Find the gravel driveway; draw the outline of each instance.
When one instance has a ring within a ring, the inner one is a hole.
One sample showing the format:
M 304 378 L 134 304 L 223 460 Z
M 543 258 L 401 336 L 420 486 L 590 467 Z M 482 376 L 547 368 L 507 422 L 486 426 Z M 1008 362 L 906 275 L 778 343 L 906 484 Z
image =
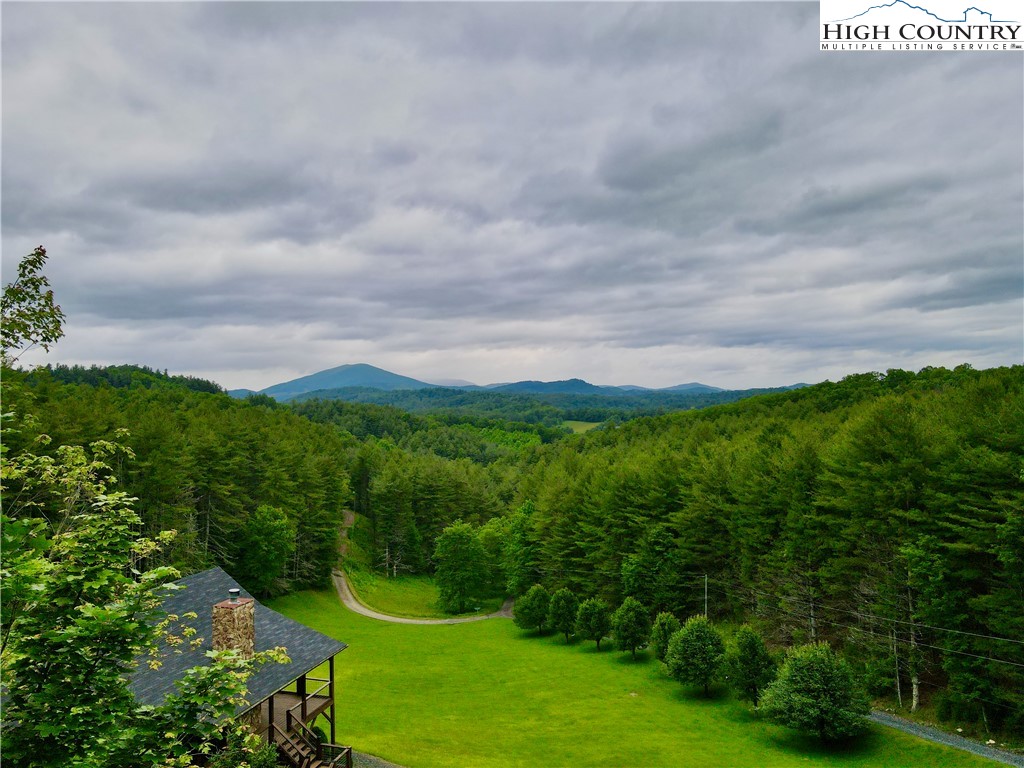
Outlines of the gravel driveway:
M 949 746 L 981 756 L 1004 764 L 1024 768 L 1024 755 L 992 747 L 954 734 L 950 734 L 935 728 L 907 720 L 885 712 L 874 710 L 868 717 L 876 723 L 897 729 L 920 738 Z

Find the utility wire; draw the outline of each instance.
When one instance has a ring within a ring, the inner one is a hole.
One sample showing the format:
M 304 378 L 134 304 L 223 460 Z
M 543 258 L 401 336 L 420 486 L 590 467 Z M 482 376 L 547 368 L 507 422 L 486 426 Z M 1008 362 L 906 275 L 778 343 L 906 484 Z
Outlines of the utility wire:
M 853 611 L 832 606 L 823 602 L 813 604 L 825 610 L 853 615 L 859 618 L 868 618 L 933 630 L 970 636 L 1024 645 L 1024 641 L 1016 639 L 942 627 L 922 623 L 891 618 L 865 612 Z M 711 576 L 711 580 L 720 584 L 777 599 L 800 603 L 810 606 L 811 602 L 794 597 L 777 595 L 745 586 L 737 581 L 728 582 Z
M 888 636 L 862 628 L 829 620 L 819 616 L 795 612 L 776 607 L 775 611 L 800 618 L 809 619 L 829 625 L 843 628 L 882 639 L 887 643 L 894 641 L 909 645 L 914 645 L 918 647 L 924 647 L 949 653 L 956 654 L 1008 665 L 1024 669 L 1024 664 L 1012 661 L 937 646 L 918 641 Z
M 853 611 L 828 605 L 826 602 L 814 603 L 791 596 L 774 594 L 746 586 L 737 580 L 727 580 L 708 575 L 708 579 L 722 586 L 780 600 L 809 606 L 813 605 L 824 610 L 849 614 L 864 619 L 871 619 L 911 626 L 918 628 L 950 633 L 1015 644 L 1024 645 L 1024 640 L 967 631 L 886 617 L 861 611 Z M 594 576 L 598 569 L 545 567 L 539 567 L 534 569 L 546 575 L 555 576 L 567 574 L 585 576 Z M 673 576 L 691 577 L 695 579 L 703 579 L 706 573 L 698 572 L 676 572 Z M 732 596 L 740 596 L 733 592 Z

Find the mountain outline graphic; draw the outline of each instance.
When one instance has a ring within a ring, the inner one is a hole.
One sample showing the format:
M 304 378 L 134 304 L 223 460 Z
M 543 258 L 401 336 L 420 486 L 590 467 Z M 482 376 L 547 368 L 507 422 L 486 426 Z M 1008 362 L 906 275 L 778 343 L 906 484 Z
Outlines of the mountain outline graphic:
M 828 23 L 836 23 L 848 21 L 864 16 L 872 11 L 885 8 L 891 8 L 895 6 L 904 6 L 909 9 L 920 11 L 943 23 L 963 24 L 968 21 L 967 16 L 969 12 L 973 10 L 984 16 L 988 17 L 989 23 L 1016 23 L 1016 20 L 997 20 L 992 18 L 992 13 L 981 9 L 975 6 L 971 6 L 963 10 L 963 19 L 944 19 L 926 8 L 906 2 L 906 0 L 893 0 L 893 2 L 872 6 L 858 14 L 844 19 L 839 19 Z

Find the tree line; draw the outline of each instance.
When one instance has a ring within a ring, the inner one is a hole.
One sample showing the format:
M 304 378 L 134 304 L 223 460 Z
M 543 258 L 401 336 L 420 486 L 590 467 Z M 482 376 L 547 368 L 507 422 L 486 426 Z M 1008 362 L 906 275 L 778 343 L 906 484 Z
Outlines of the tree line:
M 710 590 L 710 616 L 761 624 L 774 645 L 786 647 L 826 641 L 842 651 L 873 696 L 888 696 L 910 711 L 931 699 L 941 716 L 1017 733 L 1024 732 L 1024 432 L 1024 367 L 978 371 L 963 367 L 855 375 L 842 380 L 711 409 L 638 420 L 543 447 L 521 464 L 505 540 L 494 550 L 515 595 L 537 581 L 553 592 L 563 588 L 613 604 L 631 596 L 656 612 L 687 616 L 703 612 L 705 576 Z
M 397 390 L 387 391 L 365 387 L 345 387 L 311 392 L 297 396 L 293 402 L 303 402 L 307 400 L 336 401 L 393 406 L 410 413 L 429 413 L 463 421 L 469 418 L 484 418 L 522 422 L 557 429 L 566 419 L 595 422 L 618 421 L 682 410 L 703 408 L 741 400 L 756 395 L 785 391 L 790 388 L 734 390 L 718 392 L 672 392 L 650 391 L 610 394 L 594 394 L 559 392 L 532 393 L 433 387 L 414 390 Z
M 708 698 L 713 682 L 726 682 L 741 700 L 749 701 L 761 713 L 774 722 L 806 732 L 828 743 L 857 737 L 865 731 L 869 705 L 847 662 L 825 642 L 807 644 L 793 648 L 781 658 L 769 651 L 761 634 L 747 624 L 738 628 L 730 646 L 705 615 L 692 615 L 683 625 L 673 613 L 660 612 L 652 622 L 649 609 L 633 597 L 626 597 L 613 613 L 604 600 L 594 597 L 580 601 L 574 592 L 564 587 L 551 594 L 539 583 L 530 588 L 514 605 L 514 620 L 517 626 L 542 634 L 547 627 L 565 635 L 567 645 L 573 636 L 594 641 L 599 652 L 602 640 L 611 635 L 621 651 L 630 651 L 635 662 L 638 649 L 649 648 L 670 677 L 685 685 L 698 686 Z
M 344 508 L 351 499 L 346 458 L 357 450 L 357 441 L 341 431 L 314 424 L 287 411 L 251 405 L 181 386 L 125 388 L 61 383 L 44 370 L 31 373 L 4 370 L 5 410 L 14 414 L 4 446 L 11 456 L 32 450 L 55 456 L 64 446 L 85 445 L 100 440 L 115 440 L 124 447 L 110 458 L 119 489 L 134 498 L 142 535 L 154 536 L 167 529 L 178 532 L 173 542 L 149 558 L 151 566 L 171 565 L 188 574 L 218 564 L 261 596 L 326 584 L 336 562 L 338 532 Z M 63 524 L 61 512 L 46 500 L 38 510 L 56 528 Z M 31 440 L 36 432 L 48 436 L 45 446 Z M 16 483 L 7 492 L 18 492 Z

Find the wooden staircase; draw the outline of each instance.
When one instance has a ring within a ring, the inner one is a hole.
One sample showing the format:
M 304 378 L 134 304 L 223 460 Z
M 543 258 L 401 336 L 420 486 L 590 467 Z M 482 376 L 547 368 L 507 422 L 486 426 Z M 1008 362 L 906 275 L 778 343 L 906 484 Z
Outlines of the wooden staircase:
M 288 729 L 282 729 L 276 725 L 272 725 L 275 740 L 280 754 L 295 768 L 352 768 L 352 751 L 350 747 L 333 744 L 321 743 L 315 734 L 297 718 L 288 717 Z

